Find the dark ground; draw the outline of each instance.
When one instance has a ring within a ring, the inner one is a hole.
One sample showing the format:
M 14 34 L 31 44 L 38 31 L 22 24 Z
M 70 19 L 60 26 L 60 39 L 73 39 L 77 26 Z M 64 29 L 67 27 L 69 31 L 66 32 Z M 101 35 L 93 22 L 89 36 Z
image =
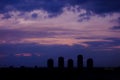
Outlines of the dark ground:
M 67 68 L 62 69 L 58 68 L 37 68 L 39 67 L 31 68 L 24 68 L 26 67 L 16 68 L 11 67 L 9 68 L 0 68 L 0 80 L 32 80 L 30 79 L 35 80 L 120 80 L 120 68 L 112 68 L 108 69 L 100 68 L 89 69 L 89 70 L 85 68 L 81 70 L 82 69 L 70 68 L 69 69 Z

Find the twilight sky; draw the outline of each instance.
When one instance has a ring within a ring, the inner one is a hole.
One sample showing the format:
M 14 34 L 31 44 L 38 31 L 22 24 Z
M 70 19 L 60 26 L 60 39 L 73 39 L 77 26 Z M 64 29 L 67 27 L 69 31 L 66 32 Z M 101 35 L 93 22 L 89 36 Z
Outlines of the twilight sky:
M 60 55 L 61 56 L 65 57 L 65 61 L 67 61 L 67 59 L 72 58 L 75 62 L 75 66 L 76 64 L 76 58 L 78 54 L 82 54 L 84 57 L 84 66 L 86 65 L 85 61 L 86 63 L 87 58 L 93 58 L 95 65 L 95 66 L 104 67 L 116 67 L 120 66 L 120 11 L 120 0 L 0 0 L 0 66 L 11 66 L 9 65 L 18 66 L 22 66 L 20 65 L 29 66 L 36 66 L 34 65 L 42 66 L 46 66 L 46 62 L 48 58 L 53 58 L 55 61 L 55 65 L 57 65 L 57 59 Z

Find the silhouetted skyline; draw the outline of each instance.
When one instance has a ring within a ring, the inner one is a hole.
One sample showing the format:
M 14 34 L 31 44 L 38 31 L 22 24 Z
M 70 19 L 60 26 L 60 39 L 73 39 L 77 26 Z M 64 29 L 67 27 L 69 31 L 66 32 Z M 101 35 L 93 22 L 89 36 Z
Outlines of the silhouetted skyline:
M 68 59 L 67 66 L 67 67 L 71 69 L 74 68 L 74 61 L 72 59 Z
M 100 67 L 102 68 L 98 67 L 94 67 L 94 60 L 91 58 L 86 59 L 86 62 L 85 63 L 88 65 L 85 67 L 83 66 L 84 62 L 83 62 L 84 58 L 84 56 L 80 54 L 79 55 L 75 57 L 77 58 L 76 59 L 77 67 L 74 66 L 74 62 L 75 63 L 72 59 L 68 59 L 67 62 L 67 66 L 66 68 L 64 64 L 65 62 L 65 58 L 61 56 L 57 58 L 58 63 L 58 67 L 55 67 L 54 64 L 54 60 L 51 58 L 50 58 L 46 61 L 47 65 L 47 67 L 40 67 L 36 66 L 34 67 L 30 67 L 22 66 L 18 68 L 18 67 L 11 66 L 7 67 L 4 67 L 0 68 L 0 72 L 2 73 L 1 75 L 1 79 L 6 79 L 6 77 L 10 76 L 9 79 L 12 79 L 17 77 L 18 78 L 19 76 L 19 79 L 37 79 L 54 80 L 66 80 L 64 79 L 71 80 L 90 80 L 88 79 L 93 80 L 97 80 L 102 79 L 100 80 L 106 79 L 104 80 L 112 79 L 119 80 L 120 78 L 119 74 L 120 70 L 120 67 L 116 68 L 110 68 Z M 14 78 L 15 74 L 17 74 L 16 77 L 15 76 Z
M 83 68 L 83 56 L 82 55 L 78 55 L 77 58 L 77 67 L 81 69 Z
M 76 63 L 77 61 L 77 67 L 74 66 L 74 61 L 72 59 L 68 59 L 67 62 L 67 68 L 71 69 L 74 68 L 81 69 L 81 70 L 86 67 L 83 65 L 83 56 L 81 55 L 79 55 L 76 57 L 77 59 Z M 64 57 L 58 57 L 58 66 L 56 66 L 60 69 L 61 69 L 65 68 L 65 64 Z M 85 66 L 89 69 L 92 69 L 94 67 L 94 63 L 92 58 L 88 58 L 86 61 L 87 66 Z M 48 59 L 47 62 L 47 67 L 50 68 L 55 68 L 53 59 Z

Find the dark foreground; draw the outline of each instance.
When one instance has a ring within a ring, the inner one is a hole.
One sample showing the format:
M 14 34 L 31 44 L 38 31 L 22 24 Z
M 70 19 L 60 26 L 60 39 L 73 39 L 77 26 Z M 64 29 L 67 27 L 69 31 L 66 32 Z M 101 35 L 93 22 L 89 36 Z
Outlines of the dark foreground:
M 85 68 L 81 70 L 82 69 L 75 69 L 77 68 L 71 69 L 66 68 L 62 69 L 56 68 L 52 69 L 44 68 L 39 68 L 35 67 L 37 68 L 0 68 L 0 80 L 14 80 L 12 79 L 17 80 L 32 80 L 30 79 L 35 80 L 120 80 L 120 68 L 110 69 L 97 68 L 91 69 L 90 70 L 86 69 Z

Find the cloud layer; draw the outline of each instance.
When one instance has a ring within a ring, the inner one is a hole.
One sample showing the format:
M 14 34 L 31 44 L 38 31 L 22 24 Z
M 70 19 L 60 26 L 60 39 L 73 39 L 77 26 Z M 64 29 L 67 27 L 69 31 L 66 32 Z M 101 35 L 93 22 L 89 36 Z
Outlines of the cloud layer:
M 115 0 L 103 0 L 105 1 L 97 0 L 23 0 L 25 1 L 21 0 L 9 0 L 11 1 L 5 0 L 1 0 L 0 6 L 1 8 L 0 12 L 4 12 L 2 13 L 7 12 L 12 10 L 27 11 L 31 11 L 35 9 L 42 9 L 48 11 L 48 12 L 57 14 L 61 13 L 62 8 L 66 6 L 75 6 L 77 5 L 82 8 L 87 10 L 88 11 L 92 11 L 99 14 L 103 13 L 116 12 L 120 12 L 120 9 L 118 8 L 120 4 L 120 1 L 119 0 L 113 1 Z
M 96 14 L 94 14 L 91 10 L 90 14 L 92 15 L 88 15 L 88 12 L 84 9 L 78 9 L 78 6 L 74 6 L 76 7 L 66 7 L 62 9 L 63 12 L 59 15 L 58 16 L 50 17 L 51 14 L 46 11 L 42 10 L 35 10 L 28 12 L 12 11 L 6 14 L 10 16 L 9 18 L 4 18 L 7 17 L 3 14 L 0 14 L 0 33 L 2 37 L 0 39 L 0 43 L 23 43 L 28 42 L 42 44 L 57 44 L 62 45 L 60 44 L 66 45 L 70 45 L 79 44 L 83 45 L 83 43 L 94 41 L 109 41 L 105 39 L 110 38 L 120 38 L 119 35 L 119 29 L 113 26 L 119 26 L 118 19 L 120 17 L 120 13 L 116 13 L 108 14 L 104 16 L 100 16 Z

